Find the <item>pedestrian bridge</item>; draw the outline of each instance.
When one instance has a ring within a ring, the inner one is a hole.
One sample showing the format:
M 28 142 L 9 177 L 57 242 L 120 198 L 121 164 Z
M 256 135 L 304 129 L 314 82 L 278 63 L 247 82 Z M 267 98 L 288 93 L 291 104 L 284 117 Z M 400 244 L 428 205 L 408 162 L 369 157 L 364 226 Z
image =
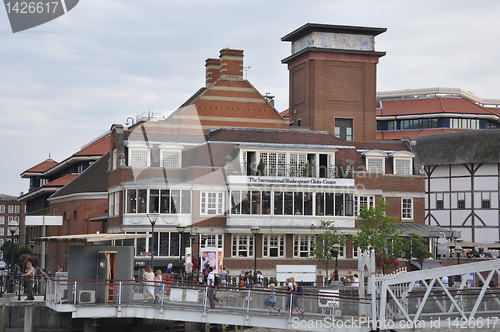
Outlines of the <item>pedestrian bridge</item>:
M 463 327 L 494 328 L 500 327 L 500 294 L 498 284 L 500 273 L 500 260 L 493 259 L 487 261 L 413 272 L 399 271 L 395 274 L 375 276 L 368 279 L 366 295 L 360 299 L 357 288 L 340 286 L 343 289 L 305 287 L 306 292 L 301 295 L 288 294 L 284 289 L 277 293 L 277 304 L 282 313 L 274 311 L 270 314 L 264 303 L 270 291 L 259 287 L 250 288 L 218 287 L 217 294 L 223 305 L 210 310 L 206 296 L 207 288 L 198 284 L 173 281 L 166 283 L 159 303 L 144 303 L 140 284 L 132 280 L 50 280 L 46 291 L 46 306 L 55 311 L 71 313 L 72 318 L 89 319 L 114 318 L 140 318 L 170 321 L 197 322 L 214 324 L 285 329 L 297 331 L 334 331 L 413 330 L 421 328 L 459 328 Z M 299 306 L 306 311 L 302 318 L 296 315 L 287 305 L 293 296 L 297 296 Z M 440 279 L 445 276 L 460 276 L 460 281 L 447 286 Z

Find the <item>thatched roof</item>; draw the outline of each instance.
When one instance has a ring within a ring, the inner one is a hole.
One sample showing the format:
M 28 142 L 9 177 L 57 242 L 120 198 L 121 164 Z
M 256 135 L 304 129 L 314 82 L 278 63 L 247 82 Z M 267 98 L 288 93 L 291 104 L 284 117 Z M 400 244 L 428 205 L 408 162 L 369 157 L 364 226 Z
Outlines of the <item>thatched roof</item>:
M 431 135 L 419 137 L 413 140 L 411 145 L 412 151 L 417 157 L 420 163 L 426 165 L 442 165 L 472 163 L 500 163 L 500 129 L 491 129 L 489 130 L 476 130 L 460 132 Z

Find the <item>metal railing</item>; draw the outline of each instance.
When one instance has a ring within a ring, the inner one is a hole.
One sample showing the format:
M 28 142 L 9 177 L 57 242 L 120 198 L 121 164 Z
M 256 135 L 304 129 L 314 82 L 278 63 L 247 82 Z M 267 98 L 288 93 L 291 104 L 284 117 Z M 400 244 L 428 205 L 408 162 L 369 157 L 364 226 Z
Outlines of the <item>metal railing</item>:
M 161 283 L 156 300 L 144 296 L 144 290 L 148 287 L 155 287 L 153 282 L 146 282 L 134 280 L 64 280 L 50 279 L 47 285 L 46 302 L 52 304 L 91 305 L 99 304 L 104 305 L 142 305 L 166 307 L 184 305 L 188 307 L 200 307 L 204 310 L 210 309 L 209 293 L 214 290 L 216 309 L 226 309 L 243 313 L 265 313 L 271 311 L 265 300 L 271 295 L 271 289 L 262 287 L 252 287 L 248 288 L 231 285 L 222 285 L 212 288 L 201 283 L 176 280 Z M 355 291 L 341 293 L 337 290 L 325 289 L 307 289 L 302 293 L 289 293 L 283 288 L 276 288 L 276 309 L 271 310 L 273 314 L 288 315 L 299 315 L 302 310 L 309 315 L 324 315 L 331 316 L 340 310 L 345 314 L 358 316 L 357 304 L 365 301 L 359 299 Z

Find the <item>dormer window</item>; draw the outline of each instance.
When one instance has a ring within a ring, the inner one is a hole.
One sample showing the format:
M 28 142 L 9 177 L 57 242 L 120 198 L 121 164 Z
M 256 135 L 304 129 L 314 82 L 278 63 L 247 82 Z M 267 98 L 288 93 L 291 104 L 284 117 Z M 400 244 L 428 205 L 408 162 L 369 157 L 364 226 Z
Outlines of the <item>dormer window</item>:
M 166 168 L 182 168 L 182 151 L 183 147 L 181 145 L 174 143 L 167 143 L 160 145 L 160 166 Z
M 413 159 L 414 155 L 413 154 L 409 152 L 401 151 L 402 152 L 397 152 L 393 154 L 392 153 L 393 160 L 393 164 L 394 174 L 401 175 L 412 175 L 413 173 Z
M 371 173 L 379 173 L 384 174 L 385 172 L 385 159 L 387 155 L 387 154 L 381 151 L 377 150 L 373 150 L 373 151 L 366 152 L 364 155 L 366 159 L 366 170 Z
M 128 165 L 134 167 L 150 167 L 150 150 L 149 145 L 144 142 L 133 142 L 128 145 Z

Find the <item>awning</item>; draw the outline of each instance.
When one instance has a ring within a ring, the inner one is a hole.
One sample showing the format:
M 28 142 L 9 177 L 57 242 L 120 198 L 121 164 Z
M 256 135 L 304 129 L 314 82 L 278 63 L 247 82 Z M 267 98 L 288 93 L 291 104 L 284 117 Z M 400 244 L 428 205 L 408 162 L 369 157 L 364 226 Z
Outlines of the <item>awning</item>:
M 130 234 L 118 233 L 114 234 L 108 233 L 103 234 L 84 234 L 72 235 L 56 236 L 35 238 L 34 240 L 37 242 L 98 242 L 105 241 L 122 240 L 129 239 L 144 238 L 151 237 L 151 234 Z
M 430 238 L 432 237 L 439 238 L 443 237 L 448 238 L 457 238 L 461 236 L 461 232 L 452 230 L 452 229 L 440 227 L 432 225 L 423 224 L 407 223 L 395 223 L 396 229 L 403 232 L 405 236 L 406 235 L 413 233 L 425 238 Z
M 423 266 L 421 269 L 420 263 L 416 261 L 411 261 L 411 264 L 418 268 L 423 270 L 428 269 L 443 267 L 443 265 L 441 265 L 441 263 L 435 260 L 426 260 L 423 262 Z
M 88 220 L 91 222 L 104 222 L 108 220 L 108 214 L 107 212 L 102 215 L 97 217 L 91 218 Z

